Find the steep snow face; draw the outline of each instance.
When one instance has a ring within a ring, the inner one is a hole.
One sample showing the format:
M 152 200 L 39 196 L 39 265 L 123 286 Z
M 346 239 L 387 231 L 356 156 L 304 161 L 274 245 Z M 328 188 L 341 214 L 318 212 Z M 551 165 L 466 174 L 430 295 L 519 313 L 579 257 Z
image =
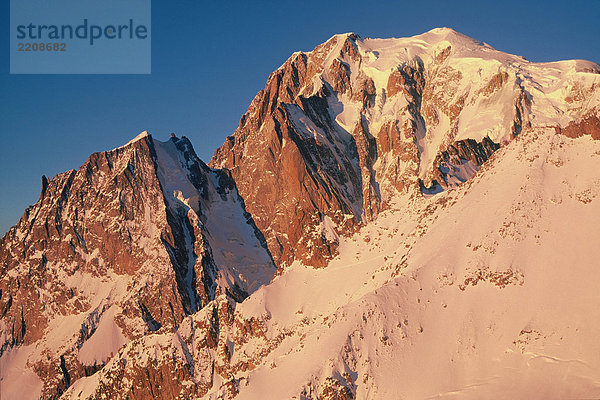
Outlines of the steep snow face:
M 129 341 L 123 334 L 121 330 L 115 323 L 114 319 L 117 307 L 113 307 L 108 311 L 103 313 L 99 320 L 95 332 L 87 341 L 83 342 L 77 356 L 83 365 L 101 365 L 106 363 L 108 359 L 118 352 L 121 347 Z
M 210 300 L 220 293 L 230 293 L 240 300 L 263 285 L 269 283 L 275 272 L 273 262 L 264 242 L 264 238 L 255 226 L 249 214 L 245 211 L 243 203 L 230 176 L 223 171 L 211 170 L 196 156 L 188 140 L 172 139 L 166 142 L 154 141 L 157 157 L 158 174 L 165 198 L 174 215 L 184 216 L 182 228 L 185 232 L 186 242 L 190 242 L 188 262 L 191 263 L 188 279 L 193 275 L 194 263 L 202 263 L 203 259 L 197 256 L 203 252 L 209 252 L 214 263 L 212 295 L 204 300 Z M 194 244 L 190 243 L 197 234 L 201 241 Z
M 221 294 L 226 294 L 239 301 L 272 279 L 275 268 L 262 236 L 245 208 L 228 173 L 210 169 L 198 159 L 187 139 L 173 137 L 165 142 L 157 141 L 144 132 L 124 146 L 107 152 L 94 154 L 77 170 L 58 175 L 49 182 L 43 177 L 40 199 L 2 239 L 0 249 L 0 381 L 2 394 L 10 398 L 17 392 L 24 398 L 47 398 L 59 396 L 76 380 L 96 372 L 126 344 L 150 332 L 173 332 L 186 316 L 195 312 Z
M 313 234 L 325 215 L 331 218 L 338 234 L 351 230 L 349 226 L 367 223 L 388 206 L 397 193 L 416 192 L 431 195 L 468 181 L 493 152 L 528 128 L 551 128 L 560 131 L 574 122 L 593 117 L 597 122 L 600 106 L 600 65 L 580 60 L 545 63 L 532 63 L 521 57 L 504 53 L 445 27 L 409 38 L 372 39 L 350 34 L 336 35 L 310 52 L 296 52 L 268 78 L 265 89 L 257 94 L 236 131 L 215 154 L 209 165 L 229 168 L 259 228 L 263 231 L 276 262 L 282 269 L 296 260 L 322 267 L 336 254 L 336 244 Z M 302 228 L 294 223 L 300 213 L 304 217 Z

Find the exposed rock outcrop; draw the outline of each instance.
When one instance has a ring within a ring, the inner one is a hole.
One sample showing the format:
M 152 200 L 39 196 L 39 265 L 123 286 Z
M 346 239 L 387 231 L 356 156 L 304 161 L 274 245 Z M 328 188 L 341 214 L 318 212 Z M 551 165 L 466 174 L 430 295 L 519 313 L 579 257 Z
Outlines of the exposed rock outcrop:
M 462 140 L 451 145 L 445 150 L 438 154 L 434 162 L 434 179 L 432 187 L 426 189 L 429 191 L 435 191 L 438 186 L 444 189 L 458 185 L 469 179 L 478 168 L 489 159 L 494 152 L 500 148 L 499 144 L 493 142 L 489 137 L 485 137 L 480 143 L 472 139 Z
M 562 128 L 556 128 L 557 132 L 562 134 L 570 138 L 577 138 L 586 135 L 590 135 L 595 140 L 600 140 L 600 119 L 598 116 L 598 112 L 593 111 L 583 116 L 579 121 L 572 121 L 566 126 Z

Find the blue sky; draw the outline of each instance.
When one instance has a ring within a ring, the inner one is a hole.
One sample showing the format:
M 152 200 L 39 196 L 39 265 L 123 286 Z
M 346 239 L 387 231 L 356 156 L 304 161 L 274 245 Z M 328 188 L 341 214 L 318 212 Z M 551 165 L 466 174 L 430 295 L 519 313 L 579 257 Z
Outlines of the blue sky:
M 279 1 L 275 2 L 241 1 L 212 2 L 185 0 L 174 2 L 154 0 L 152 4 L 152 75 L 9 75 L 9 1 L 2 2 L 2 21 L 5 31 L 0 43 L 2 57 L 0 76 L 0 235 L 16 222 L 26 207 L 38 199 L 41 174 L 51 177 L 60 172 L 79 167 L 92 152 L 108 150 L 123 144 L 145 129 L 158 138 L 165 141 L 171 131 L 190 138 L 199 156 L 206 161 L 227 136 L 232 133 L 256 92 L 263 88 L 267 76 L 297 50 L 308 51 L 336 33 L 354 32 L 364 37 L 403 37 L 422 33 L 436 27 L 447 26 L 504 51 L 523 56 L 532 61 L 551 61 L 576 58 L 600 62 L 600 0 L 527 2 L 523 1 L 464 2 L 456 1 Z

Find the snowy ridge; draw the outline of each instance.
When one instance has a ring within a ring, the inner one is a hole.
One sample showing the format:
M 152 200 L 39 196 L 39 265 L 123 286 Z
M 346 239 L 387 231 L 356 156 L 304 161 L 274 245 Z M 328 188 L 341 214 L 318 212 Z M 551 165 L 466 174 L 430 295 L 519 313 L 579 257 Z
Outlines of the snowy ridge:
M 129 141 L 124 145 L 112 150 L 121 149 L 123 149 L 128 147 L 134 143 L 142 139 L 146 138 L 150 136 L 148 132 L 147 131 L 143 131 L 135 137 Z

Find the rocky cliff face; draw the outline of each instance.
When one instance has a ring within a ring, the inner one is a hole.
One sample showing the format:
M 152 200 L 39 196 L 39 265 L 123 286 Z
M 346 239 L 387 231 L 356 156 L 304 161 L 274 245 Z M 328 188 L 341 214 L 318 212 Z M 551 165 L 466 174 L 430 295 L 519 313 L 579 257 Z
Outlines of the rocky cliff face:
M 236 129 L 206 166 L 184 137 L 161 142 L 144 133 L 118 149 L 92 155 L 80 168 L 41 181 L 40 199 L 0 241 L 0 386 L 2 398 L 25 397 L 50 399 L 161 398 L 245 399 L 262 398 L 341 399 L 368 398 L 474 396 L 510 397 L 543 387 L 548 397 L 599 397 L 600 365 L 597 331 L 598 272 L 594 241 L 600 224 L 594 203 L 598 197 L 600 81 L 600 67 L 584 60 L 534 64 L 445 28 L 404 39 L 363 39 L 353 34 L 336 35 L 310 52 L 294 53 L 267 81 Z
M 18 224 L 7 233 L 0 245 L 0 304 L 1 355 L 18 347 L 32 349 L 26 362 L 44 381 L 42 398 L 56 398 L 77 379 L 94 371 L 125 343 L 151 332 L 174 331 L 187 315 L 193 314 L 221 293 L 241 302 L 248 294 L 272 278 L 274 267 L 263 237 L 248 214 L 228 172 L 211 170 L 197 158 L 188 139 L 173 137 L 165 143 L 153 140 L 150 135 L 143 134 L 127 145 L 108 152 L 93 154 L 79 169 L 60 174 L 50 181 L 43 177 L 40 198 L 36 204 L 28 208 Z
M 363 39 L 354 34 L 337 35 L 308 53 L 297 52 L 268 78 L 265 89 L 257 94 L 236 130 L 215 153 L 210 163 L 212 167 L 229 169 L 260 230 L 264 233 L 276 263 L 282 268 L 296 260 L 315 266 L 324 266 L 337 252 L 337 241 L 330 238 L 353 232 L 358 227 L 373 220 L 395 194 L 403 191 L 435 193 L 469 179 L 500 145 L 507 143 L 524 129 L 534 126 L 563 125 L 583 117 L 584 100 L 597 95 L 596 82 L 589 76 L 598 73 L 598 65 L 581 61 L 538 64 L 501 52 L 449 29 L 442 28 L 408 39 Z M 335 234 L 324 235 L 322 227 L 327 220 Z

